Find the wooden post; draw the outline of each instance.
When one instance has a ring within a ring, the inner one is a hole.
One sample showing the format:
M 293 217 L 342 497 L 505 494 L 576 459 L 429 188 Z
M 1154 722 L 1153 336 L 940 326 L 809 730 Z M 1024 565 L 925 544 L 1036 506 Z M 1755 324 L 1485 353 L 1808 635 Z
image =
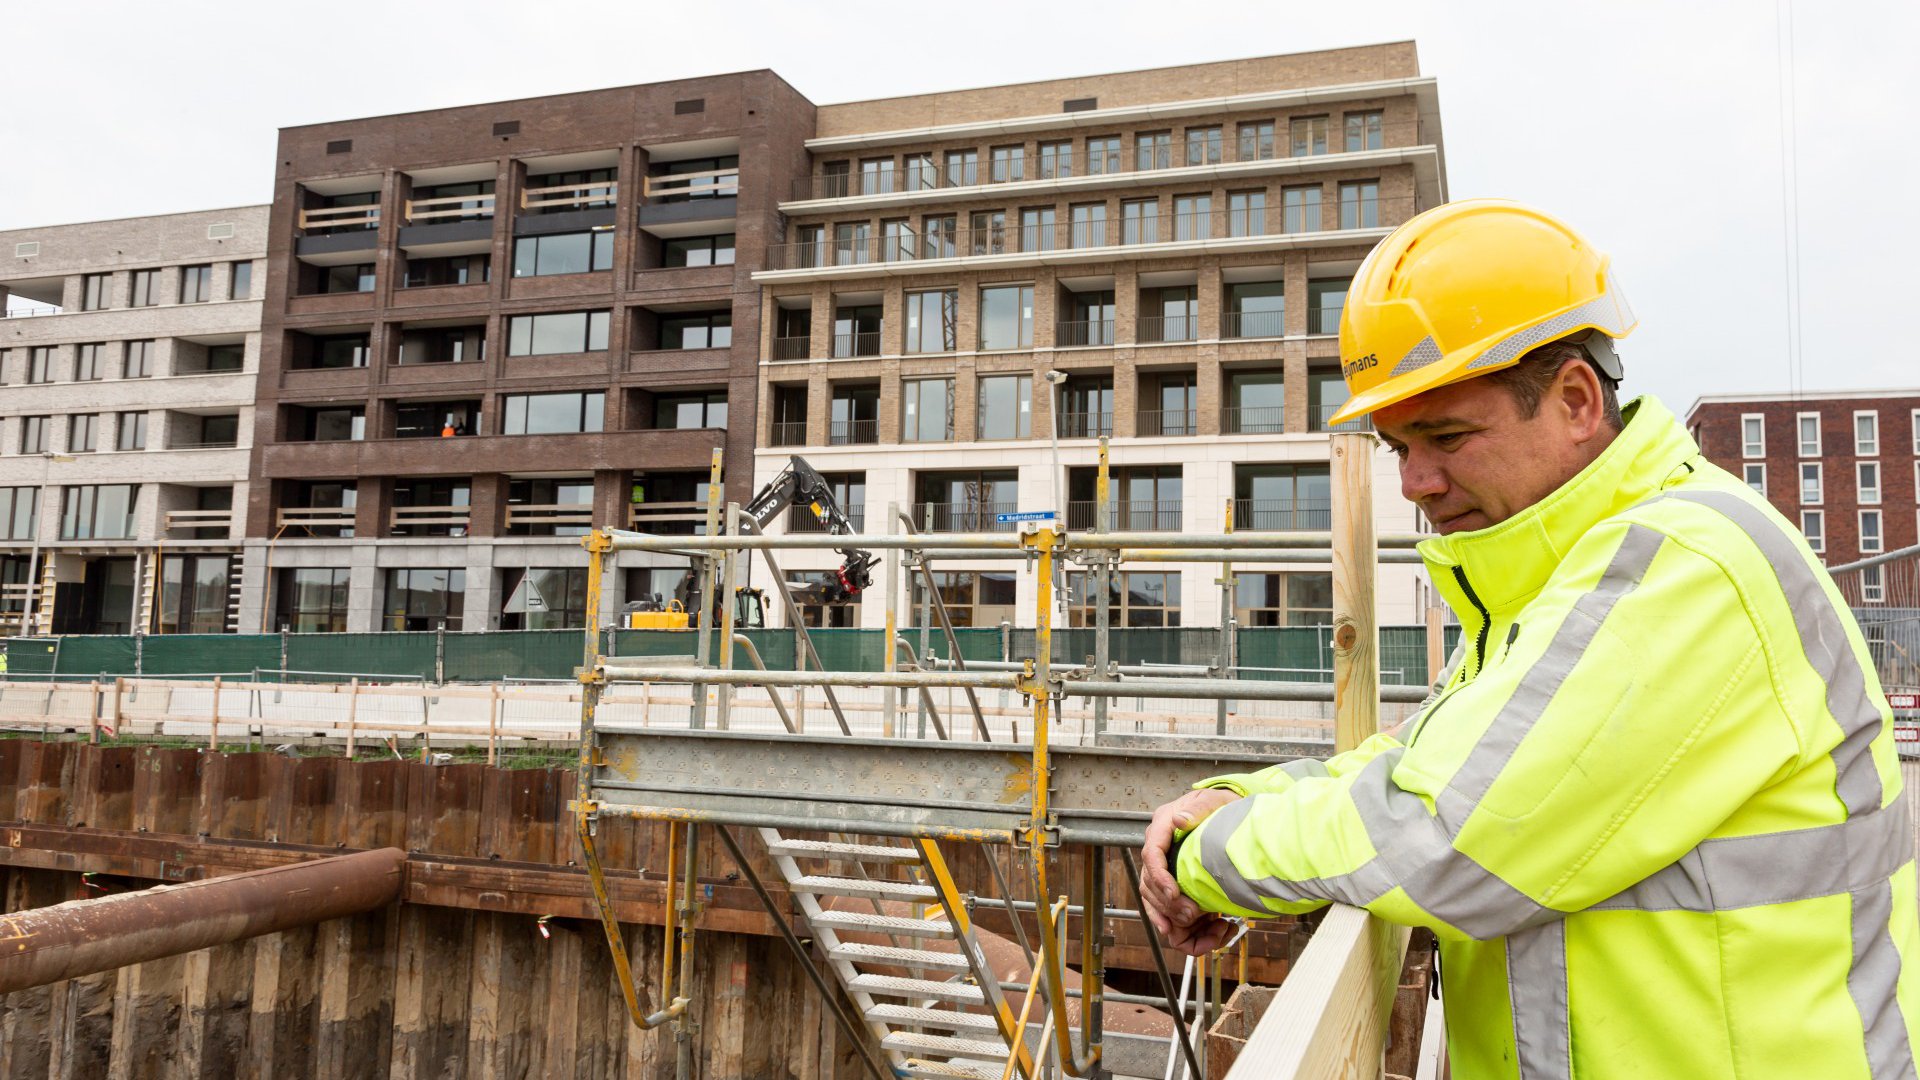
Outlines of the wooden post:
M 221 676 L 215 676 L 213 684 L 213 695 L 210 724 L 209 739 L 209 750 L 218 753 L 218 730 L 220 714 L 220 700 L 223 680 Z
M 126 680 L 122 677 L 116 677 L 114 683 L 110 730 L 111 734 L 116 737 L 121 733 L 123 720 L 122 701 Z
M 1331 436 L 1333 651 L 1335 694 L 1335 752 L 1350 750 L 1379 730 L 1379 703 L 1378 631 L 1375 604 L 1377 557 L 1372 491 L 1373 436 L 1366 433 L 1342 433 Z
M 1425 613 L 1426 631 L 1427 678 L 1430 686 L 1439 680 L 1447 660 L 1444 644 L 1444 632 L 1442 618 L 1442 608 L 1430 585 L 1428 603 Z
M 351 678 L 347 711 L 347 729 L 345 755 L 348 760 L 355 759 L 357 726 L 357 700 L 359 693 L 359 681 L 357 676 Z
M 488 752 L 487 761 L 490 767 L 497 764 L 497 737 L 501 699 L 500 683 L 490 684 L 488 732 Z
M 97 678 L 90 684 L 89 733 L 88 740 L 89 744 L 97 745 L 99 739 L 100 715 L 102 700 L 101 684 Z

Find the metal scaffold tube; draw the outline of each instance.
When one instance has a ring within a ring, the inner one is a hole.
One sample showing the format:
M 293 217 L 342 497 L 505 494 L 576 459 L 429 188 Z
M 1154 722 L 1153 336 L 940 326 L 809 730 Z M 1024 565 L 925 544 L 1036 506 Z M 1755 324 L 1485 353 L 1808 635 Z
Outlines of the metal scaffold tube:
M 0 994 L 7 993 L 379 909 L 399 900 L 404 881 L 406 853 L 396 848 L 384 848 L 193 882 L 77 901 L 0 916 Z

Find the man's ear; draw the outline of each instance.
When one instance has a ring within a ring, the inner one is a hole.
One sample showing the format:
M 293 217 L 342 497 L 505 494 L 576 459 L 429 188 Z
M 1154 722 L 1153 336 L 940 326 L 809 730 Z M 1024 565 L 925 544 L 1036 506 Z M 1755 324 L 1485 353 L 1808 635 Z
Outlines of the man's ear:
M 1584 444 L 1598 436 L 1606 426 L 1606 413 L 1603 394 L 1598 377 L 1589 364 L 1581 359 L 1568 359 L 1562 366 L 1553 383 L 1549 397 L 1554 406 L 1562 410 L 1575 443 Z

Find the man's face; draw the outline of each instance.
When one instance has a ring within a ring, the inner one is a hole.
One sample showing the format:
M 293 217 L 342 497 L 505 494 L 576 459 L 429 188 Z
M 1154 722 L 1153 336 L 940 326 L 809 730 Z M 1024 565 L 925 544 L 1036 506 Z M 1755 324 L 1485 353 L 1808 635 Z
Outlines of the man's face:
M 1532 506 L 1566 482 L 1598 454 L 1592 405 L 1581 389 L 1566 386 L 1575 369 L 1585 367 L 1577 361 L 1558 375 L 1533 418 L 1522 417 L 1518 403 L 1508 390 L 1481 377 L 1443 386 L 1373 412 L 1372 418 L 1381 437 L 1399 459 L 1403 497 L 1417 504 L 1440 535 L 1491 527 Z

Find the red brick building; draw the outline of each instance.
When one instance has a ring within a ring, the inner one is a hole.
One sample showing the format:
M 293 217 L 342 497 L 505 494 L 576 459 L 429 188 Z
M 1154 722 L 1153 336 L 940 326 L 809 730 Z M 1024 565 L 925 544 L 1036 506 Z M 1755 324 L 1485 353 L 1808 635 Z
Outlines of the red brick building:
M 1920 479 L 1920 388 L 1897 390 L 1848 390 L 1796 396 L 1747 394 L 1707 395 L 1693 403 L 1685 422 L 1708 458 L 1760 490 L 1779 511 L 1797 523 L 1828 565 L 1840 565 L 1862 557 L 1920 543 L 1920 504 L 1915 485 Z

